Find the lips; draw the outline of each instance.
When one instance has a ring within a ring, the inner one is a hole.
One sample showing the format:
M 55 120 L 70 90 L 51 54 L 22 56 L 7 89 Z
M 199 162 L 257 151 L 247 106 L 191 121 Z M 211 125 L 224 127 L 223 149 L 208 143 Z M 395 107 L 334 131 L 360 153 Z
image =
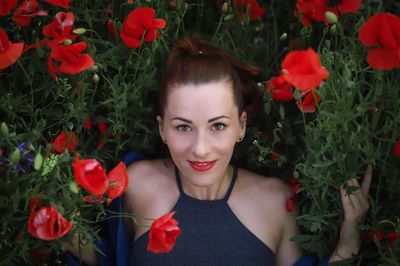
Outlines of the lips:
M 189 161 L 190 166 L 195 170 L 201 172 L 206 171 L 210 169 L 215 165 L 216 161 L 216 160 L 212 161 L 202 161 L 204 162 L 196 161 Z

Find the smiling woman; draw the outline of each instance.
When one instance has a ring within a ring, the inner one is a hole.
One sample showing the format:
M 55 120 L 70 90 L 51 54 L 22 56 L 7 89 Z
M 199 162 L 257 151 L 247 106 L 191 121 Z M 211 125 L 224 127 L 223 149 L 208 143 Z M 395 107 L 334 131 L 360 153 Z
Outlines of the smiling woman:
M 223 50 L 194 37 L 180 39 L 170 53 L 160 88 L 160 114 L 157 118 L 160 135 L 170 152 L 171 159 L 144 160 L 133 163 L 128 167 L 129 184 L 124 197 L 125 212 L 136 214 L 135 224 L 127 224 L 127 230 L 133 233 L 131 244 L 127 244 L 131 252 L 124 255 L 131 265 L 294 265 L 301 257 L 301 248 L 290 239 L 299 232 L 295 220 L 298 211 L 287 212 L 285 206 L 287 197 L 290 193 L 290 187 L 278 178 L 261 176 L 230 164 L 236 143 L 243 140 L 248 119 L 257 106 L 258 96 L 257 79 L 259 72 L 257 68 L 233 58 Z M 356 225 L 364 218 L 368 208 L 367 198 L 371 177 L 371 169 L 369 169 L 361 188 L 350 196 L 342 190 L 342 199 L 345 212 L 345 220 L 342 225 L 340 239 L 331 261 L 346 259 L 357 253 L 360 247 L 360 236 Z M 162 217 L 152 224 L 148 218 Z M 359 186 L 353 178 L 350 185 Z

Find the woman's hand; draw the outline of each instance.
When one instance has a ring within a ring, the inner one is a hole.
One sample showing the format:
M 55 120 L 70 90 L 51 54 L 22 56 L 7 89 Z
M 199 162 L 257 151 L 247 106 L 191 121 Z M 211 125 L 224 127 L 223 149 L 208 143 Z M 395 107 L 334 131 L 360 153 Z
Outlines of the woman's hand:
M 339 241 L 334 253 L 331 257 L 330 262 L 351 258 L 354 255 L 358 254 L 361 244 L 361 235 L 358 229 L 358 225 L 364 221 L 366 217 L 369 208 L 368 197 L 370 187 L 372 178 L 372 166 L 369 164 L 360 188 L 358 181 L 354 178 L 348 181 L 347 185 L 357 189 L 349 194 L 343 186 L 340 189 L 342 205 L 344 210 L 344 220 L 341 226 Z

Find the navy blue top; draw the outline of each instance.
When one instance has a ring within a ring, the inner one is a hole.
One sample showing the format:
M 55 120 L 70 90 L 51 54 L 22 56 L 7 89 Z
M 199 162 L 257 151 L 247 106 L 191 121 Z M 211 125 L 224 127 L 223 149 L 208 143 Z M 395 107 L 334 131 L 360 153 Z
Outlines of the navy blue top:
M 272 250 L 243 225 L 233 212 L 227 202 L 232 191 L 237 177 L 237 170 L 235 167 L 234 170 L 231 183 L 224 197 L 218 200 L 201 200 L 191 197 L 184 193 L 178 171 L 176 169 L 176 178 L 180 194 L 179 198 L 173 209 L 177 213 L 173 216 L 178 220 L 182 233 L 177 239 L 176 244 L 170 253 L 156 254 L 147 251 L 148 236 L 148 232 L 139 237 L 133 244 L 131 255 L 131 265 L 213 265 L 275 265 L 275 255 Z

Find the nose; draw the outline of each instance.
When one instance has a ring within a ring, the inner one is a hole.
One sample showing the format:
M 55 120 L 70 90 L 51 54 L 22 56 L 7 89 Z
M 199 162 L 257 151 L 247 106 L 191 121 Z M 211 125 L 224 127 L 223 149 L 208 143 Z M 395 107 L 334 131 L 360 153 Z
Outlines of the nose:
M 206 134 L 205 133 L 199 132 L 196 136 L 195 140 L 194 140 L 192 149 L 194 154 L 197 158 L 206 158 L 207 156 L 210 152 L 211 148 L 211 144 L 209 138 L 210 137 Z

